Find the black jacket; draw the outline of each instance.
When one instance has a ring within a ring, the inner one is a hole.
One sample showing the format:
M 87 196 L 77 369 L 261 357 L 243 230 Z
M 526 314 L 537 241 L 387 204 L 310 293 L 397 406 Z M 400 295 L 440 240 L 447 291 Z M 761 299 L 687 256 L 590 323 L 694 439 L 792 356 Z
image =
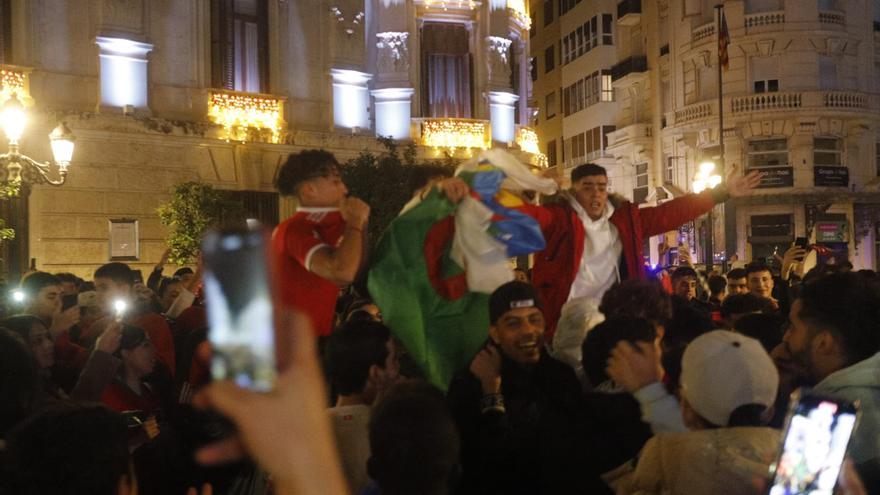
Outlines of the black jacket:
M 482 391 L 478 379 L 467 370 L 455 375 L 448 392 L 449 403 L 460 430 L 463 474 L 458 494 L 552 494 L 583 493 L 582 459 L 578 451 L 579 423 L 582 410 L 581 388 L 571 368 L 544 353 L 538 364 L 527 370 L 504 357 L 501 374 L 506 413 L 481 412 Z

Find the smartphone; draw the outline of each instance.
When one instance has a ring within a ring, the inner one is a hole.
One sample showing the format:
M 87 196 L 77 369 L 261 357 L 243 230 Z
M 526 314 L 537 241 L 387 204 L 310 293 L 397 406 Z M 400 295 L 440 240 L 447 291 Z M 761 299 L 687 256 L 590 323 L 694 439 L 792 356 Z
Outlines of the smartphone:
M 795 241 L 794 245 L 803 249 L 807 249 L 807 244 L 808 242 L 806 237 L 797 237 Z
M 143 271 L 139 269 L 137 270 L 132 270 L 134 283 L 137 283 L 144 284 Z
M 858 420 L 858 403 L 812 394 L 802 389 L 792 394 L 792 404 L 786 422 L 785 432 L 780 452 L 775 463 L 770 466 L 772 481 L 767 494 L 772 495 L 783 495 L 793 493 L 808 495 L 832 495 L 834 490 L 849 442 Z
M 213 349 L 211 373 L 214 380 L 232 380 L 240 386 L 258 391 L 272 390 L 276 376 L 273 311 L 267 264 L 267 233 L 263 230 L 251 230 L 243 227 L 209 231 L 202 241 L 202 252 L 204 268 L 203 283 L 209 327 L 208 337 Z
M 72 307 L 77 306 L 78 302 L 78 294 L 68 294 L 62 296 L 62 311 L 66 310 Z

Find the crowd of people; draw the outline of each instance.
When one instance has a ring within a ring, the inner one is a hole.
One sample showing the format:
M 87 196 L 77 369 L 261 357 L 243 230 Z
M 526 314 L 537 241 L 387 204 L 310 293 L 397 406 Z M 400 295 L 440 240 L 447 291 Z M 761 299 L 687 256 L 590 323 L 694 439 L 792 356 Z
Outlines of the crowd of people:
M 289 157 L 276 178 L 279 193 L 296 197 L 299 211 L 276 228 L 269 248 L 277 283 L 279 373 L 273 392 L 261 393 L 211 379 L 211 349 L 200 267 L 167 273 L 165 256 L 143 282 L 127 264 L 110 262 L 96 269 L 89 282 L 65 273 L 28 272 L 0 322 L 0 493 L 5 494 L 420 494 L 765 494 L 771 466 L 779 452 L 791 392 L 808 385 L 815 393 L 859 403 L 860 419 L 847 451 L 837 490 L 848 495 L 880 493 L 880 276 L 845 264 L 824 264 L 803 273 L 805 248 L 793 245 L 775 266 L 758 261 L 724 272 L 699 270 L 684 249 L 675 265 L 652 273 L 641 258 L 643 240 L 673 229 L 731 197 L 750 194 L 760 177 L 732 175 L 721 187 L 645 209 L 609 196 L 606 171 L 593 163 L 574 169 L 571 188 L 538 205 L 528 200 L 519 209 L 536 220 L 547 242 L 531 269 L 519 268 L 488 297 L 486 343 L 443 388 L 427 382 L 378 306 L 355 282 L 369 268 L 366 235 L 370 206 L 349 196 L 333 155 L 312 149 Z M 470 196 L 469 186 L 459 178 L 436 178 L 417 192 L 407 209 L 416 208 L 426 192 L 437 190 L 455 204 Z

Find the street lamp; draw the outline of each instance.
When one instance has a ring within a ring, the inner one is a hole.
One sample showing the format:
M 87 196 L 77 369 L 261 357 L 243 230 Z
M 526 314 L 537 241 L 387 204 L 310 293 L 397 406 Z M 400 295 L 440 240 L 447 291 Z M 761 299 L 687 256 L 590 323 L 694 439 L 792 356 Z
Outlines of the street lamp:
M 24 106 L 17 96 L 13 94 L 5 103 L 0 114 L 0 126 L 8 141 L 8 151 L 0 156 L 0 162 L 5 163 L 6 167 L 0 167 L 0 179 L 10 185 L 19 186 L 22 182 L 22 172 L 29 183 L 46 183 L 57 187 L 65 183 L 74 148 L 74 138 L 70 130 L 63 123 L 58 125 L 49 136 L 55 163 L 58 168 L 58 178 L 54 179 L 49 174 L 51 166 L 50 162 L 41 163 L 19 152 L 19 141 L 27 124 L 27 116 Z
M 699 193 L 706 189 L 712 189 L 722 182 L 722 177 L 714 173 L 717 165 L 711 161 L 705 161 L 700 164 L 697 172 L 694 177 L 692 184 L 692 189 L 694 193 Z M 714 206 L 709 210 L 707 219 L 708 225 L 707 234 L 704 238 L 704 260 L 708 274 L 713 269 L 714 259 Z

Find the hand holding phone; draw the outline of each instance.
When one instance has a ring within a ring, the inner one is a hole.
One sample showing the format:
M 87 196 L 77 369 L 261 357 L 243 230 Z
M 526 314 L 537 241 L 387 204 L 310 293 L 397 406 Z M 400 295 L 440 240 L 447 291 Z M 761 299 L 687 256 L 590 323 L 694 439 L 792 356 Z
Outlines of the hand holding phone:
M 211 370 L 214 380 L 232 380 L 242 387 L 260 391 L 267 391 L 273 388 L 276 376 L 273 311 L 268 278 L 266 236 L 264 232 L 245 229 L 212 230 L 204 238 L 202 248 L 204 268 L 203 280 L 210 331 L 209 337 L 213 350 Z
M 856 425 L 858 417 L 858 403 L 809 394 L 800 389 L 793 394 L 791 407 L 786 423 L 785 434 L 777 461 L 771 465 L 772 481 L 767 495 L 786 495 L 790 493 L 809 495 L 832 495 L 837 482 L 848 444 Z

